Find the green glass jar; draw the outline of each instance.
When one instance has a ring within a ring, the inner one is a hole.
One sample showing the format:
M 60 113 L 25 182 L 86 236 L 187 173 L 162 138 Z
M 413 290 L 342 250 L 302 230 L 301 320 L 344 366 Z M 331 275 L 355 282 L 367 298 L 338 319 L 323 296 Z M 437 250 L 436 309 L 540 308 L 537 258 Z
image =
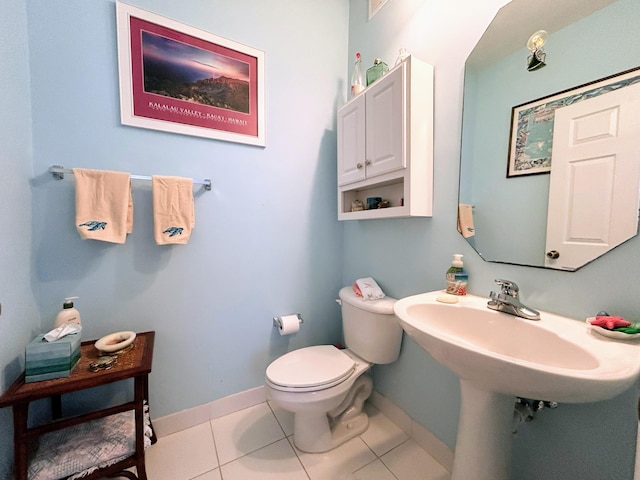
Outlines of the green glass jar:
M 367 70 L 366 74 L 367 86 L 371 85 L 373 83 L 382 76 L 389 71 L 389 66 L 377 57 L 374 61 L 374 65 Z

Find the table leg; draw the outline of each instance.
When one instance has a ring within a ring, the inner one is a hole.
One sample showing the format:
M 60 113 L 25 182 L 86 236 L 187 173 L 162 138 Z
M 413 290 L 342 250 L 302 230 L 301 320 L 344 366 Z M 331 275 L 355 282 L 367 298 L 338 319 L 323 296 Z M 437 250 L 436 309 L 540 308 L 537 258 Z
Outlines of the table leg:
M 137 475 L 139 480 L 147 480 L 145 464 L 144 435 L 144 403 L 147 399 L 148 389 L 148 379 L 147 375 L 135 377 L 134 387 L 135 393 L 135 427 L 136 433 L 135 437 L 136 449 L 135 458 L 136 456 L 136 467 Z
M 61 395 L 52 395 L 51 400 L 52 418 L 55 420 L 62 418 L 62 408 Z
M 21 403 L 13 406 L 14 432 L 14 460 L 16 480 L 27 480 L 27 470 L 28 466 L 26 437 L 28 410 L 29 403 Z

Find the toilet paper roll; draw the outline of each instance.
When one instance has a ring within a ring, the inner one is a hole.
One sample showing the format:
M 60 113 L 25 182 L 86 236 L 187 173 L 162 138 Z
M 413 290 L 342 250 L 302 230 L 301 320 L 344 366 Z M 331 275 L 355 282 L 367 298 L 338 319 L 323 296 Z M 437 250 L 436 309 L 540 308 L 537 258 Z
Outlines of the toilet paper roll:
M 280 317 L 280 321 L 279 330 L 280 335 L 287 335 L 295 333 L 299 331 L 300 325 L 300 321 L 297 315 L 293 314 L 289 315 L 285 315 Z

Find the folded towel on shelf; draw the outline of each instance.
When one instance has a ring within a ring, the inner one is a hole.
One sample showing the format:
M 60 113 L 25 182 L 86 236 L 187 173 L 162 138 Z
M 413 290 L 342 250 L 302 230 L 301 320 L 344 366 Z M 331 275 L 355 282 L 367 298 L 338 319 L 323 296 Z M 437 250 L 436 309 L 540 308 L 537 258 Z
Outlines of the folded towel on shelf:
M 357 279 L 354 285 L 354 290 L 357 296 L 359 290 L 363 300 L 369 300 L 380 299 L 385 297 L 385 295 L 375 280 L 370 277 L 365 278 Z
M 193 191 L 193 180 L 189 178 L 166 176 L 152 176 L 152 185 L 154 228 L 154 237 L 157 245 L 178 244 L 187 244 L 190 238 L 191 232 L 195 224 L 195 217 Z
M 132 232 L 133 224 L 133 204 L 132 200 L 130 174 L 125 172 L 106 171 L 74 168 L 73 172 L 76 180 L 76 228 L 82 238 L 121 244 L 125 243 L 127 234 Z
M 472 206 L 468 204 L 459 204 L 458 221 L 457 227 L 458 231 L 462 234 L 464 238 L 468 238 L 475 235 L 475 230 L 474 226 Z

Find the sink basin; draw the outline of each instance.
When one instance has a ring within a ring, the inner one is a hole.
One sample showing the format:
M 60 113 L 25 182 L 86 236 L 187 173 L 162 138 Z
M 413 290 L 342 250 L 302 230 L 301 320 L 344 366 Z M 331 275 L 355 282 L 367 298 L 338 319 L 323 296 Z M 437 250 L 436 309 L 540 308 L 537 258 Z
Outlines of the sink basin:
M 395 303 L 395 312 L 404 330 L 436 360 L 456 373 L 459 377 L 476 383 L 491 391 L 529 398 L 574 403 L 598 401 L 611 398 L 624 391 L 634 383 L 640 372 L 640 343 L 612 341 L 591 332 L 583 322 L 542 311 L 540 321 L 528 320 L 486 308 L 488 298 L 470 295 L 462 296 L 457 304 L 446 304 L 435 301 L 443 292 L 437 291 L 404 298 Z
M 545 312 L 538 321 L 528 320 L 487 308 L 488 298 L 471 295 L 461 296 L 456 304 L 439 303 L 436 299 L 445 292 L 437 291 L 407 297 L 396 302 L 394 309 L 402 329 L 437 361 L 458 375 L 461 383 L 461 411 L 452 479 L 498 480 L 510 478 L 510 451 L 514 401 L 516 396 L 532 399 L 573 403 L 592 402 L 612 398 L 632 386 L 640 373 L 640 342 L 611 340 L 592 332 L 584 322 Z

